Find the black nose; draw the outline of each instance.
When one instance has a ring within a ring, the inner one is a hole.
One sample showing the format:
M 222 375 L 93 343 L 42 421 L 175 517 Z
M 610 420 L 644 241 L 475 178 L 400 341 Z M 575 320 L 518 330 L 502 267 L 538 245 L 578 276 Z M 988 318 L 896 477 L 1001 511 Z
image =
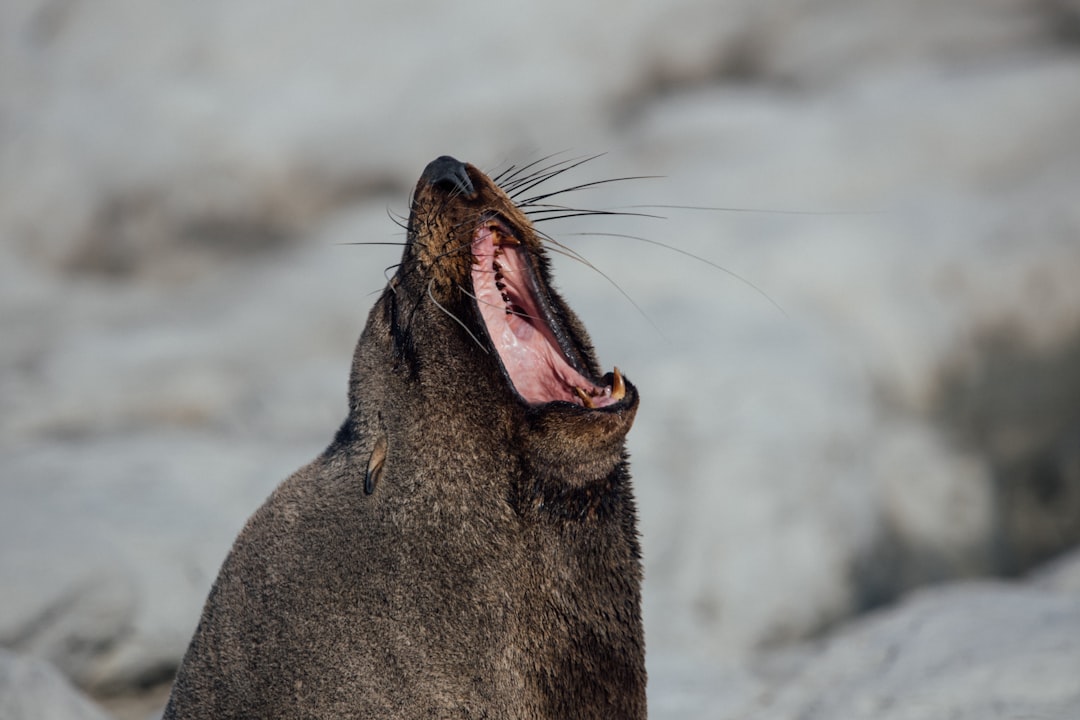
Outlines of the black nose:
M 475 189 L 469 177 L 464 163 L 450 156 L 441 156 L 428 164 L 420 179 L 433 186 L 441 186 L 450 191 L 470 197 L 475 196 Z

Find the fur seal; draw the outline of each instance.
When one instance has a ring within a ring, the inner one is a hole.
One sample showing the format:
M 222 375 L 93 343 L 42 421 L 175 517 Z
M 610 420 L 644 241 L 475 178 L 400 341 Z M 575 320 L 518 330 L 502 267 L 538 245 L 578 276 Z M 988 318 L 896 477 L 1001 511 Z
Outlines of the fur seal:
M 602 375 L 582 324 L 552 288 L 541 236 L 507 193 L 539 182 L 535 178 L 503 177 L 503 187 L 472 166 L 444 155 L 427 165 L 414 191 L 402 262 L 371 311 L 355 352 L 349 386 L 349 415 L 321 456 L 283 482 L 248 521 L 220 570 L 174 684 L 164 718 L 401 718 L 630 719 L 646 717 L 644 646 L 640 609 L 641 558 L 624 440 L 638 407 L 638 392 L 617 370 Z

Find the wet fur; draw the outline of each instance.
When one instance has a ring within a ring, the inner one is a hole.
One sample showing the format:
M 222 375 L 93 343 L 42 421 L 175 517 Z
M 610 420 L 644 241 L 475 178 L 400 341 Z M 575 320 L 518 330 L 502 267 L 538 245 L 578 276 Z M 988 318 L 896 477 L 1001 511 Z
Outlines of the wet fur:
M 645 717 L 645 669 L 640 607 L 641 563 L 624 439 L 637 407 L 637 391 L 628 383 L 624 408 L 598 413 L 567 403 L 528 408 L 510 389 L 469 301 L 472 230 L 493 209 L 523 235 L 549 288 L 543 249 L 526 217 L 493 182 L 468 165 L 477 197 L 467 198 L 421 181 L 414 195 L 407 247 L 400 268 L 371 311 L 355 353 L 349 386 L 349 416 L 324 454 L 285 481 L 247 522 L 220 572 L 176 681 L 164 718 L 441 718 L 600 719 Z M 577 340 L 581 366 L 597 379 L 600 371 L 584 330 L 568 307 L 551 290 L 548 303 Z

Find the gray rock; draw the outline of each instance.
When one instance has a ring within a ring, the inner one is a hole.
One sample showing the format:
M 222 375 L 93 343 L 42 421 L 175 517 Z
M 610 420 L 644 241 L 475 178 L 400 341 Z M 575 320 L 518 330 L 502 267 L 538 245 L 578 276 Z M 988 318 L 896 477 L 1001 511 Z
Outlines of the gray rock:
M 0 649 L 0 720 L 107 720 L 109 716 L 101 709 L 75 689 L 65 677 L 48 663 L 39 659 L 28 658 Z
M 117 445 L 106 441 L 31 446 L 17 453 L 7 451 L 4 502 L 0 504 L 0 575 L 3 579 L 0 607 L 0 645 L 49 660 L 82 687 L 100 694 L 150 686 L 171 677 L 194 629 L 203 600 L 232 540 L 245 519 L 279 480 L 314 452 L 308 449 L 285 446 L 255 449 L 239 443 L 222 444 L 209 437 L 178 434 L 125 439 Z
M 185 3 L 146 7 L 130 0 L 106 0 L 90 11 L 72 3 L 14 0 L 0 7 L 0 39 L 7 50 L 0 74 L 5 132 L 0 135 L 0 228 L 27 253 L 44 262 L 95 275 L 187 275 L 235 254 L 245 256 L 290 242 L 314 218 L 377 187 L 407 190 L 431 154 L 442 150 L 496 164 L 518 149 L 610 145 L 610 125 L 674 89 L 702 87 L 727 79 L 785 86 L 860 78 L 894 64 L 962 68 L 1002 54 L 1053 43 L 1054 13 L 1034 5 L 1020 9 L 1005 0 L 940 3 L 843 2 L 824 4 L 800 0 L 638 3 L 619 12 L 563 1 L 510 11 L 494 2 L 455 8 L 431 2 L 413 8 L 425 18 L 332 1 L 300 16 L 288 2 Z M 450 40 L 456 28 L 499 27 L 476 43 Z M 98 40 L 107 34 L 115 39 L 106 50 Z
M 795 642 L 926 583 L 1029 567 L 1079 541 L 1077 331 L 1079 320 L 1080 63 L 1069 38 L 1074 2 L 816 3 L 799 0 L 639 3 L 621 9 L 556 2 L 530 9 L 426 3 L 423 16 L 343 2 L 298 15 L 292 2 L 79 3 L 14 0 L 0 6 L 0 431 L 0 644 L 45 656 L 83 686 L 105 691 L 160 680 L 178 660 L 218 565 L 239 527 L 277 481 L 321 449 L 342 419 L 350 351 L 397 248 L 343 247 L 337 243 L 401 240 L 385 209 L 404 212 L 408 188 L 429 158 L 447 151 L 490 168 L 564 147 L 612 151 L 565 181 L 660 173 L 668 179 L 601 186 L 565 199 L 592 208 L 656 204 L 824 211 L 824 216 L 656 209 L 669 220 L 603 217 L 544 226 L 607 273 L 652 321 L 587 266 L 567 261 L 556 272 L 608 365 L 619 363 L 646 398 L 630 438 L 643 517 L 649 645 L 661 658 L 694 649 L 735 661 L 756 649 Z M 575 232 L 621 233 L 666 242 L 720 264 L 724 271 L 628 238 L 580 237 Z M 686 677 L 684 699 L 711 686 Z
M 815 642 L 764 654 L 747 666 L 676 662 L 671 658 L 653 657 L 650 678 L 651 717 L 695 719 L 810 720 L 841 718 L 853 720 L 914 720 L 1012 718 L 1071 720 L 1080 714 L 1080 594 L 1049 589 L 1036 582 L 1021 584 L 970 582 L 919 591 L 893 607 L 858 620 Z
M 1034 717 L 1063 720 L 1080 716 L 1080 596 L 990 583 L 970 583 L 919 592 L 900 606 L 841 630 L 804 661 L 802 672 L 780 685 L 776 697 L 752 718 L 874 718 L 880 720 L 952 718 L 967 719 Z
M 789 641 L 849 614 L 891 601 L 912 587 L 956 577 L 1021 570 L 1079 542 L 1080 474 L 1075 473 L 1077 330 L 1080 325 L 1080 248 L 1074 240 L 1080 219 L 1071 189 L 1080 185 L 1080 160 L 1069 137 L 1080 118 L 1080 63 L 1050 55 L 990 72 L 938 76 L 899 68 L 824 92 L 814 101 L 759 90 L 717 89 L 686 94 L 650 111 L 635 129 L 644 155 L 681 180 L 665 202 L 688 204 L 838 209 L 890 207 L 870 216 L 780 217 L 677 215 L 663 227 L 630 230 L 715 260 L 766 290 L 788 313 L 786 317 L 746 286 L 703 267 L 673 259 L 650 275 L 634 275 L 629 249 L 609 271 L 673 338 L 671 346 L 625 332 L 625 310 L 614 301 L 586 311 L 597 344 L 663 404 L 644 408 L 630 437 L 644 513 L 647 567 L 647 622 L 654 647 L 704 644 L 721 653 Z M 1044 153 L 1055 158 L 1053 170 L 1026 160 Z
M 1039 569 L 1033 575 L 1034 581 L 1039 585 L 1047 588 L 1080 596 L 1080 550 L 1075 550 L 1058 558 Z

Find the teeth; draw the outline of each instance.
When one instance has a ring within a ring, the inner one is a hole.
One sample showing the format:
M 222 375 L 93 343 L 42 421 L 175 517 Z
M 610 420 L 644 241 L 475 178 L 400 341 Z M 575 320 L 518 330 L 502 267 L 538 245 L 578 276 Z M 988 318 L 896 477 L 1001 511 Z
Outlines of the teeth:
M 613 373 L 613 379 L 610 396 L 613 399 L 617 401 L 623 399 L 625 395 L 625 385 L 619 369 L 615 366 Z
M 594 405 L 592 399 L 582 388 L 578 387 L 574 387 L 574 390 L 584 406 L 585 407 L 590 409 L 594 408 Z
M 519 240 L 511 235 L 505 234 L 495 227 L 489 227 L 492 238 L 492 244 L 497 247 L 504 245 L 517 246 L 521 244 Z

